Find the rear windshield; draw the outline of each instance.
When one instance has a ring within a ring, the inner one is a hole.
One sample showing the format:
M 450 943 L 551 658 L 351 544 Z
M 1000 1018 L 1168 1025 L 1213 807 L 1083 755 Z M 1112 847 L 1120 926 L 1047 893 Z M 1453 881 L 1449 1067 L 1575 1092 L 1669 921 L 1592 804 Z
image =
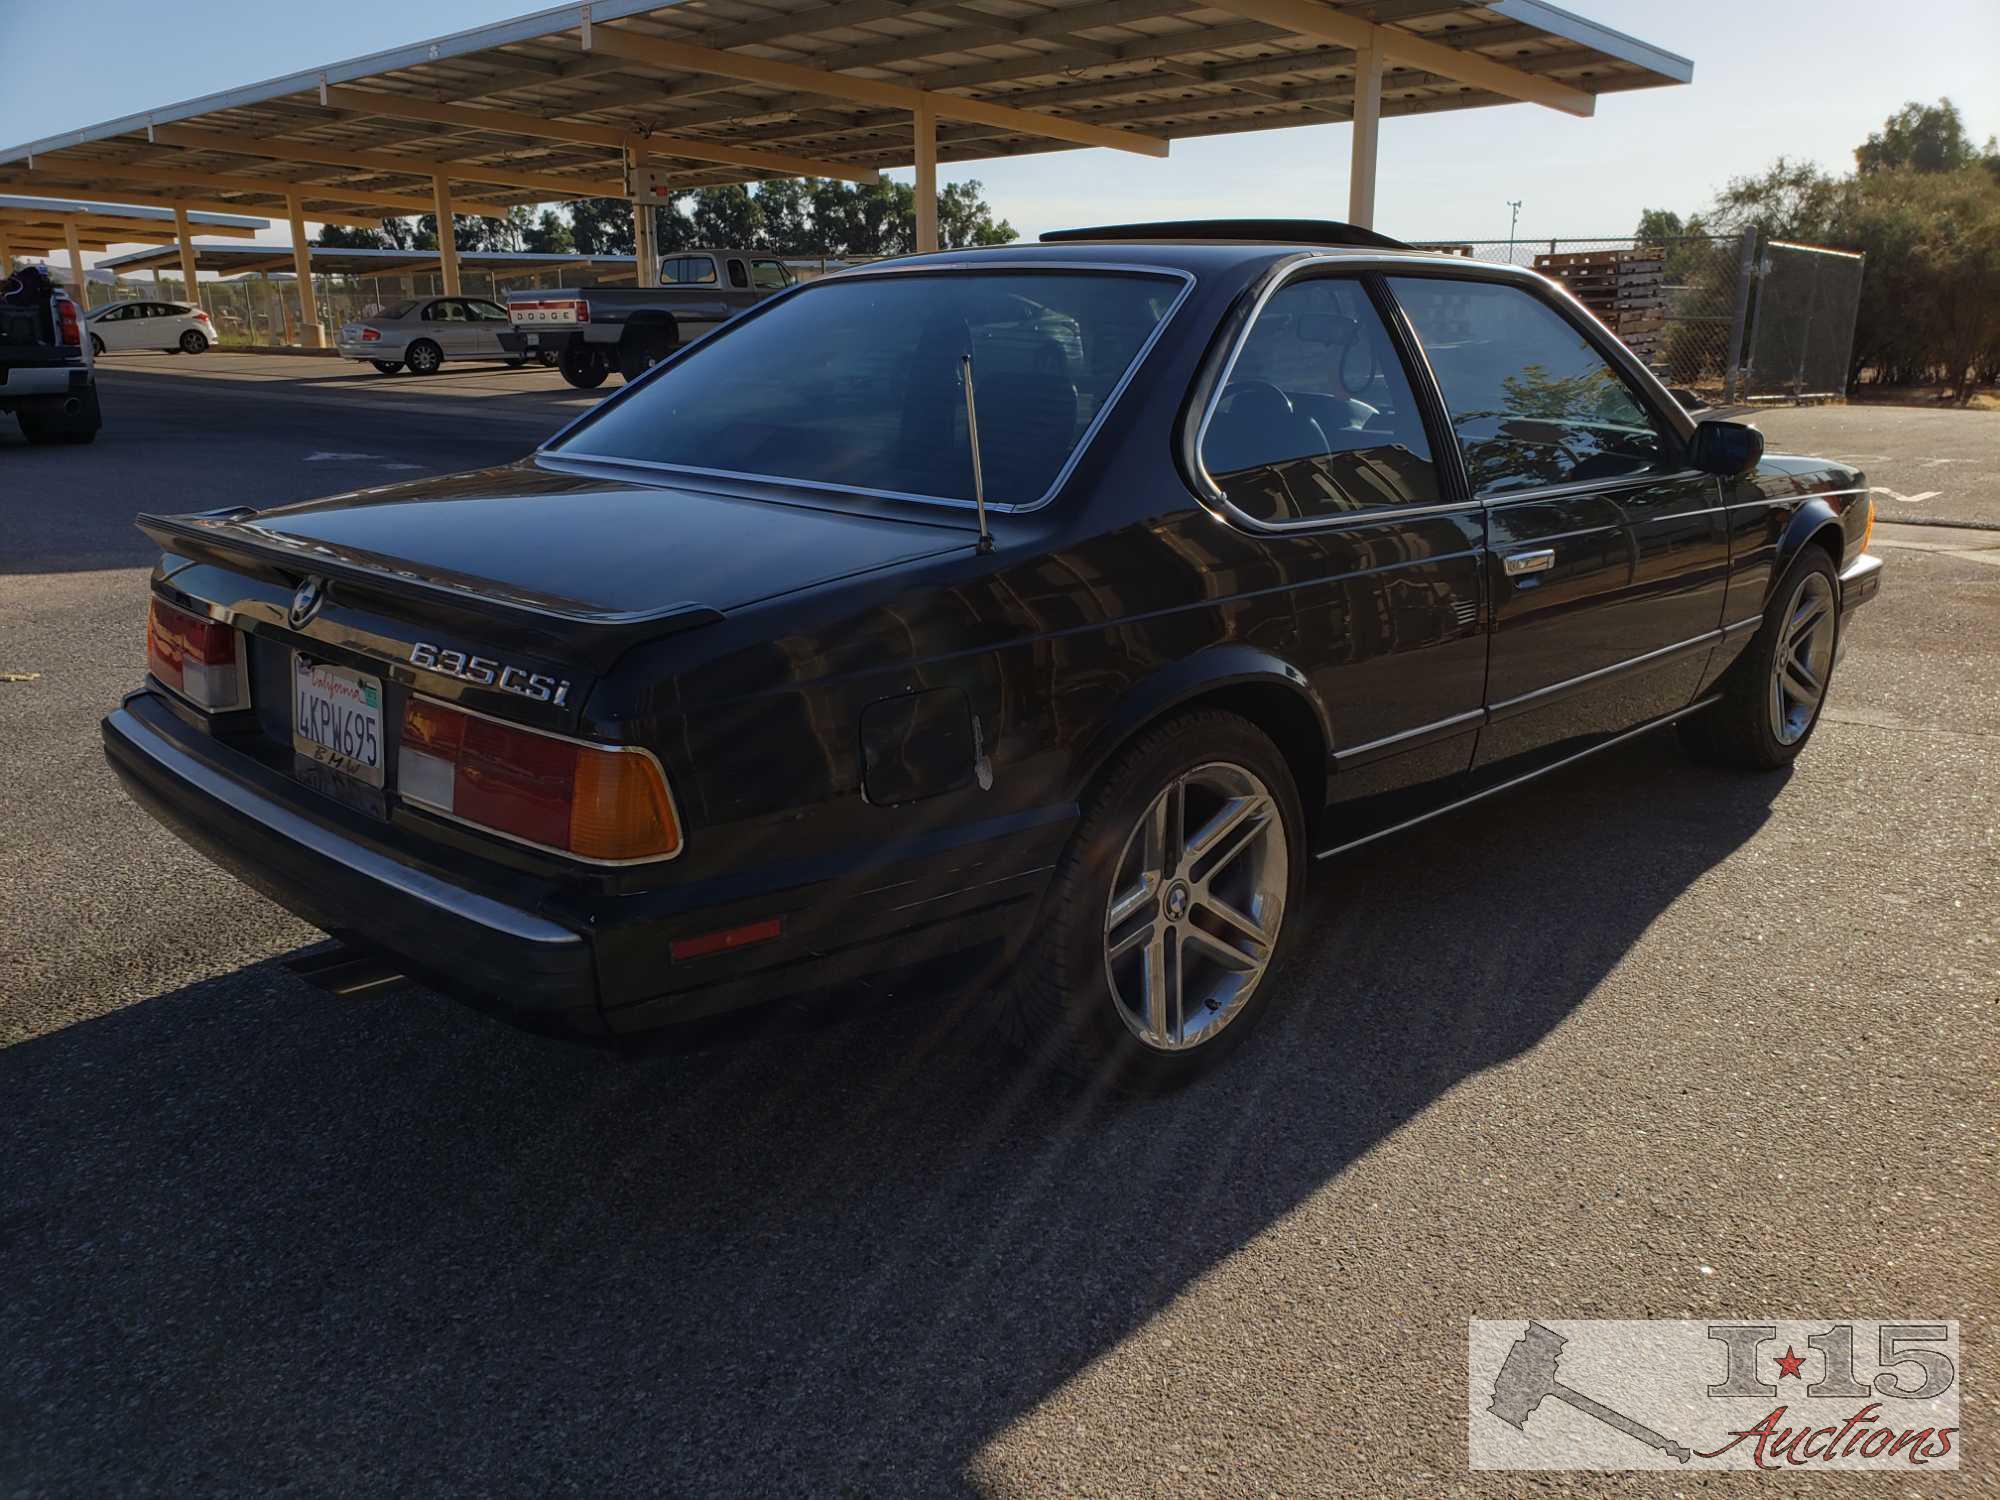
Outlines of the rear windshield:
M 1183 288 L 1182 281 L 1153 274 L 1023 270 L 961 273 L 899 273 L 817 283 L 714 335 L 573 434 L 557 451 L 839 486 L 866 491 L 970 501 L 975 495 L 960 359 L 971 353 L 986 500 L 996 505 L 1031 504 L 1044 496 Z

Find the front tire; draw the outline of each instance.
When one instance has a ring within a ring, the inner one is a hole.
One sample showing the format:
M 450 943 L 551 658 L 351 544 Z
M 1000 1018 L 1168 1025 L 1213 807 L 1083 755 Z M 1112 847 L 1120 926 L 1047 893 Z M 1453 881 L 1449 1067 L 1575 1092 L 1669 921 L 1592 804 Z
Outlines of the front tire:
M 1830 684 L 1839 633 L 1839 587 L 1832 560 L 1820 546 L 1808 545 L 1787 571 L 1773 595 L 1756 637 L 1724 678 L 1721 701 L 1708 710 L 1679 722 L 1682 745 L 1698 760 L 1753 770 L 1777 770 L 1792 763 L 1816 729 Z
M 411 373 L 419 375 L 431 375 L 437 373 L 443 362 L 441 347 L 426 339 L 414 342 L 406 350 L 405 361 Z
M 1177 1088 L 1217 1065 L 1243 1041 L 1271 1002 L 1273 976 L 1288 946 L 1287 915 L 1300 904 L 1306 864 L 1305 824 L 1290 768 L 1271 740 L 1247 720 L 1221 711 L 1197 711 L 1152 728 L 1121 754 L 1090 800 L 1051 883 L 1033 933 L 1020 956 L 1001 1015 L 1013 1038 L 1028 1054 L 1069 1074 L 1133 1093 Z

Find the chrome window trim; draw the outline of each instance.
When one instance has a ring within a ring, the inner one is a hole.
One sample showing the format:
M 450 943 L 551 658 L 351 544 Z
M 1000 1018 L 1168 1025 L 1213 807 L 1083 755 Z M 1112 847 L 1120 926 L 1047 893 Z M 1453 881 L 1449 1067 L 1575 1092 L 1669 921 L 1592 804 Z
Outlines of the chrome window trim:
M 579 864 L 603 868 L 619 868 L 668 863 L 678 858 L 689 842 L 670 777 L 657 754 L 645 746 L 612 744 L 584 739 L 530 726 L 413 689 L 408 698 L 497 724 L 505 728 L 603 752 L 640 755 L 651 761 L 661 778 L 679 841 L 670 853 L 630 859 L 607 859 L 587 856 L 515 835 L 461 816 L 405 792 L 402 786 L 402 725 L 398 725 L 396 796 L 399 802 L 429 816 L 447 820 L 486 835 Z
M 1336 763 L 1381 750 L 1406 742 L 1412 742 L 1423 736 L 1442 733 L 1451 728 L 1483 723 L 1488 711 L 1483 707 L 1477 708 L 1333 752 L 1333 757 Z
M 1392 266 L 1406 267 L 1413 262 L 1387 257 L 1356 257 L 1348 253 L 1304 253 L 1280 265 L 1256 296 L 1217 373 L 1213 376 L 1200 417 L 1184 450 L 1198 495 L 1232 525 L 1255 534 L 1279 535 L 1479 510 L 1479 501 L 1445 501 L 1425 506 L 1382 506 L 1350 513 L 1285 521 L 1266 521 L 1252 516 L 1231 502 L 1202 457 L 1207 434 L 1225 389 L 1249 337 L 1273 297 L 1306 271 L 1330 265 L 1353 271 L 1353 281 L 1366 297 L 1365 274 Z M 1393 339 L 1393 333 L 1385 324 L 1382 331 Z M 1440 466 L 1434 454 L 1432 466 Z M 1417 400 L 1413 382 L 1412 399 Z
M 809 294 L 817 286 L 904 275 L 987 274 L 1036 274 L 1077 271 L 1179 280 L 1181 288 L 1108 393 L 1044 493 L 1028 502 L 986 502 L 988 514 L 1026 514 L 1048 506 L 1067 483 L 1119 401 L 1197 285 L 1196 274 L 1183 268 L 1097 261 L 1051 261 L 936 264 L 917 260 L 839 272 L 810 282 L 797 282 L 757 306 L 767 312 L 780 300 Z M 820 492 L 892 499 L 968 511 L 977 510 L 977 501 L 766 474 L 692 466 L 553 448 L 569 430 L 566 426 L 537 451 L 537 456 L 633 466 L 652 471 L 801 487 Z M 671 359 L 657 369 L 679 363 Z M 756 315 L 755 307 L 745 317 Z

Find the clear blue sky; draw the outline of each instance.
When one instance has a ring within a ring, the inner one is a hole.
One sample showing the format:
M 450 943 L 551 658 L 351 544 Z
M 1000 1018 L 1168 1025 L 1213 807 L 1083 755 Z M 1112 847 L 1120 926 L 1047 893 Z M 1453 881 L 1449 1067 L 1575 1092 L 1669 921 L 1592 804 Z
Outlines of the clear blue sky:
M 1385 121 L 1381 141 L 1377 227 L 1410 239 L 1505 237 L 1509 199 L 1521 198 L 1523 238 L 1628 234 L 1642 207 L 1701 208 L 1729 176 L 1756 170 L 1782 153 L 1845 171 L 1853 146 L 1907 99 L 1954 98 L 1979 139 L 2000 131 L 2000 0 L 1577 0 L 1566 7 L 1695 60 L 1693 85 L 1604 98 L 1590 121 L 1527 105 Z M 190 97 L 531 11 L 537 0 L 339 0 L 340 4 L 227 0 L 0 0 L 0 33 L 9 62 L 0 96 L 0 144 L 9 145 Z M 1095 150 L 946 168 L 944 178 L 978 177 L 995 209 L 1026 235 L 1066 224 L 1128 218 L 1236 214 L 1344 217 L 1350 128 L 1331 124 L 1229 138 L 1176 142 L 1166 162 Z M 88 60 L 81 67 L 21 66 L 15 59 L 51 59 L 81 48 Z

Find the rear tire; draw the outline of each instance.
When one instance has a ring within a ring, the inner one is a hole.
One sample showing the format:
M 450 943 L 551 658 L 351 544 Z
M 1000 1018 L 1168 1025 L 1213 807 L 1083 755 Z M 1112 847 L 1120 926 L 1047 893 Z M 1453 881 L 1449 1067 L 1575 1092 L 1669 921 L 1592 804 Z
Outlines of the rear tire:
M 105 352 L 105 346 L 100 337 L 93 332 L 90 336 L 90 342 L 93 358 L 102 357 Z
M 1001 1007 L 1003 1026 L 1028 1055 L 1073 1076 L 1130 1092 L 1161 1092 L 1182 1086 L 1211 1069 L 1242 1043 L 1270 1004 L 1302 894 L 1306 864 L 1306 826 L 1288 763 L 1266 734 L 1236 715 L 1207 709 L 1171 719 L 1146 732 L 1120 755 L 1093 794 L 1056 870 Z
M 566 382 L 573 387 L 581 389 L 592 389 L 602 384 L 610 372 L 610 364 L 604 353 L 587 343 L 572 343 L 561 350 L 558 368 Z
M 1721 702 L 1678 723 L 1683 748 L 1696 760 L 1751 770 L 1777 770 L 1792 763 L 1817 727 L 1831 679 L 1839 632 L 1839 585 L 1832 562 L 1823 548 L 1809 544 L 1787 571 L 1773 595 L 1757 634 L 1723 679 Z
M 62 411 L 62 398 L 51 398 L 38 402 L 20 404 L 16 414 L 25 439 L 31 445 L 80 445 L 93 443 L 101 424 L 101 412 L 96 393 L 93 388 L 81 398 L 81 409 L 73 414 Z
M 197 355 L 205 352 L 209 346 L 208 338 L 198 330 L 190 329 L 182 333 L 178 342 L 180 349 L 191 355 Z
M 426 339 L 420 339 L 411 344 L 406 350 L 405 362 L 412 374 L 431 375 L 437 373 L 443 362 L 442 350 L 437 344 Z
M 401 361 L 372 360 L 370 362 L 377 371 L 384 375 L 394 375 L 402 369 L 403 365 Z
M 617 367 L 622 379 L 629 382 L 637 379 L 653 366 L 673 353 L 678 346 L 677 332 L 671 327 L 657 325 L 630 332 L 617 347 Z

